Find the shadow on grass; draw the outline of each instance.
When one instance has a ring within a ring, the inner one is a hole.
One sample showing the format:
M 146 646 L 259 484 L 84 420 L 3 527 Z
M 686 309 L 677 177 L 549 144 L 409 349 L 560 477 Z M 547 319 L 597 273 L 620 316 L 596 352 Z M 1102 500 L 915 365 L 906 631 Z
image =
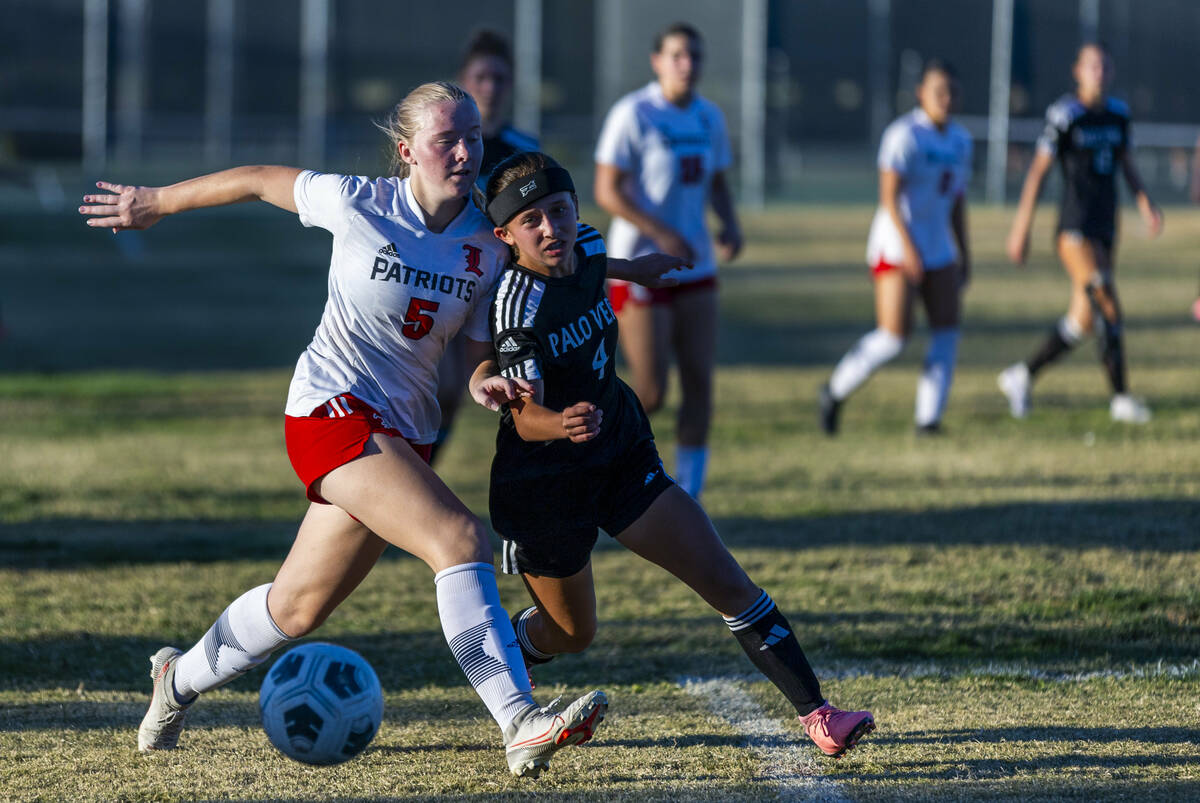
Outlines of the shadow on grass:
M 798 550 L 821 547 L 916 545 L 940 546 L 985 545 L 1043 546 L 1052 548 L 1192 551 L 1200 548 L 1200 503 L 1192 498 L 1109 502 L 1045 502 L 989 505 L 920 512 L 882 511 L 772 519 L 734 517 L 717 519 L 716 526 L 729 547 Z M 299 521 L 110 521 L 66 518 L 0 525 L 0 565 L 15 569 L 69 570 L 105 566 L 283 559 L 295 534 Z M 597 549 L 621 549 L 611 539 L 601 538 Z M 384 559 L 411 559 L 397 549 L 389 549 Z

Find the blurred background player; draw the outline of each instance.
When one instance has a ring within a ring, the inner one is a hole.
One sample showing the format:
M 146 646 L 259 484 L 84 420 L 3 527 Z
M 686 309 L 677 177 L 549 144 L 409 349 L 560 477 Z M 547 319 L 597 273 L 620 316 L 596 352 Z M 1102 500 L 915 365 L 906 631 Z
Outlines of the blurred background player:
M 513 620 L 527 664 L 543 663 L 559 652 L 581 652 L 592 642 L 597 626 L 596 598 L 590 556 L 601 528 L 635 554 L 663 568 L 690 587 L 719 614 L 754 665 L 786 695 L 811 739 L 828 755 L 840 756 L 875 726 L 870 711 L 841 711 L 828 704 L 791 625 L 766 592 L 755 584 L 726 548 L 701 506 L 664 473 L 648 418 L 629 386 L 615 376 L 611 360 L 618 338 L 618 323 L 604 292 L 607 273 L 655 285 L 680 259 L 654 253 L 631 261 L 608 258 L 600 232 L 580 222 L 571 175 L 543 153 L 528 153 L 505 160 L 488 182 L 488 211 L 498 236 L 513 249 L 514 259 L 502 276 L 493 306 L 492 329 L 496 357 L 479 365 L 472 379 L 472 397 L 498 392 L 489 407 L 504 407 L 491 474 L 489 507 L 494 528 L 504 538 L 503 571 L 521 576 L 535 604 Z
M 716 256 L 706 223 L 706 207 L 710 205 L 722 223 L 716 239 L 721 259 L 731 261 L 741 250 L 742 238 L 725 172 L 733 160 L 724 118 L 718 107 L 695 92 L 704 59 L 702 38 L 695 28 L 678 22 L 656 35 L 650 61 L 656 80 L 620 99 L 607 114 L 596 149 L 595 199 L 613 218 L 608 238 L 611 256 L 626 259 L 658 251 L 679 258 L 694 266 L 679 276 L 679 286 L 651 290 L 619 281 L 610 282 L 611 301 L 621 325 L 620 347 L 632 373 L 632 385 L 643 407 L 651 414 L 662 406 L 672 351 L 678 364 L 681 392 L 674 478 L 695 499 L 701 495 L 706 474 L 716 342 L 717 306 Z
M 828 435 L 837 433 L 841 403 L 879 368 L 899 354 L 910 331 L 914 296 L 920 295 L 932 334 L 916 393 L 915 423 L 919 433 L 937 433 L 952 383 L 959 339 L 960 297 L 969 275 L 970 259 L 967 238 L 966 188 L 971 172 L 972 143 L 967 131 L 949 118 L 959 93 L 954 69 L 942 60 L 932 59 L 924 65 L 916 88 L 917 108 L 893 122 L 884 132 L 878 157 L 880 203 L 868 236 L 867 259 L 874 280 L 876 328 L 861 338 L 839 363 L 819 395 L 820 426 Z
M 1112 420 L 1143 424 L 1152 418 L 1146 403 L 1128 394 L 1122 332 L 1122 318 L 1114 281 L 1117 208 L 1116 170 L 1121 169 L 1151 236 L 1157 236 L 1163 227 L 1162 214 L 1146 192 L 1132 157 L 1129 109 L 1125 103 L 1106 94 L 1113 75 L 1112 59 L 1104 46 L 1089 42 L 1078 50 L 1073 69 L 1076 91 L 1061 97 L 1047 109 L 1045 127 L 1025 181 L 1006 249 L 1009 259 L 1020 266 L 1026 261 L 1035 207 L 1045 178 L 1056 158 L 1062 168 L 1063 186 L 1056 236 L 1057 253 L 1072 283 L 1068 309 L 1041 345 L 1026 361 L 1014 364 L 1000 374 L 997 382 L 1008 400 L 1012 417 L 1025 419 L 1031 408 L 1031 385 L 1040 371 L 1072 349 L 1097 324 L 1100 357 L 1113 394 L 1109 407 Z
M 539 147 L 536 138 L 512 127 L 509 118 L 514 66 L 510 45 L 502 35 L 487 29 L 476 32 L 469 41 L 460 65 L 458 76 L 459 83 L 477 102 L 482 123 L 483 154 L 477 183 L 481 192 L 485 189 L 488 176 L 495 165 L 513 153 L 535 150 Z M 431 461 L 436 459 L 453 426 L 474 360 L 468 357 L 466 336 L 460 333 L 449 342 L 438 368 L 438 399 L 442 415 L 442 421 L 433 449 Z

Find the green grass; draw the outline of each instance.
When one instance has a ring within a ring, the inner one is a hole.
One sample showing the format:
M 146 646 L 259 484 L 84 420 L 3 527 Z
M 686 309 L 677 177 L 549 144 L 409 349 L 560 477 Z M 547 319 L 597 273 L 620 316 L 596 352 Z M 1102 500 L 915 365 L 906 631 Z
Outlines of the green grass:
M 322 239 L 267 211 L 180 219 L 143 235 L 141 256 L 123 257 L 109 237 L 38 216 L 7 218 L 0 239 L 0 285 L 8 338 L 0 343 L 0 750 L 0 799 L 291 799 L 338 798 L 765 799 L 800 792 L 853 799 L 1189 799 L 1200 791 L 1200 329 L 1186 315 L 1196 289 L 1200 214 L 1170 209 L 1167 234 L 1155 243 L 1128 232 L 1119 263 L 1133 387 L 1157 413 L 1147 427 L 1119 426 L 1108 420 L 1106 389 L 1090 343 L 1044 375 L 1030 420 L 1012 422 L 993 383 L 996 371 L 1032 350 L 1066 303 L 1066 283 L 1048 251 L 1048 209 L 1040 216 L 1034 263 L 1022 274 L 1000 262 L 1006 215 L 986 208 L 972 212 L 977 274 L 969 290 L 959 371 L 942 439 L 916 439 L 911 432 L 912 397 L 924 336 L 846 404 L 843 435 L 829 440 L 816 431 L 813 395 L 837 358 L 870 323 L 870 287 L 860 260 L 869 209 L 780 208 L 749 219 L 746 259 L 724 272 L 717 406 L 707 507 L 738 558 L 789 614 L 834 703 L 872 708 L 880 730 L 841 763 L 816 758 L 775 689 L 759 680 L 721 624 L 688 590 L 604 540 L 594 557 L 601 630 L 586 656 L 563 658 L 537 671 L 540 698 L 602 685 L 613 700 L 610 718 L 592 744 L 559 756 L 538 782 L 514 782 L 504 770 L 499 736 L 453 662 L 436 622 L 431 575 L 422 563 L 393 551 L 317 634 L 366 654 L 380 674 L 388 698 L 384 727 L 366 755 L 340 768 L 313 769 L 284 760 L 270 746 L 255 719 L 256 672 L 209 696 L 193 710 L 178 753 L 141 757 L 133 747 L 148 685 L 145 656 L 164 643 L 189 645 L 236 594 L 273 576 L 306 505 L 283 450 L 281 413 L 292 361 L 312 331 L 324 292 Z M 448 449 L 441 473 L 465 501 L 483 516 L 494 418 L 472 408 Z M 766 740 L 740 731 L 681 685 L 686 678 L 731 678 L 788 736 Z M 669 465 L 673 410 L 653 422 Z M 526 603 L 520 583 L 504 577 L 501 592 L 510 609 Z

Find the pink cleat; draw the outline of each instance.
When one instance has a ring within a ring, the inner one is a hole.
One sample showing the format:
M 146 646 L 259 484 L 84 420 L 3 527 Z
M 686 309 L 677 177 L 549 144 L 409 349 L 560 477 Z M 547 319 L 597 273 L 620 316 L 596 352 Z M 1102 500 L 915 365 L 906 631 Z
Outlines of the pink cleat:
M 825 754 L 838 759 L 855 746 L 861 738 L 875 729 L 874 719 L 869 711 L 848 712 L 836 708 L 827 703 L 807 715 L 799 718 L 808 736 Z

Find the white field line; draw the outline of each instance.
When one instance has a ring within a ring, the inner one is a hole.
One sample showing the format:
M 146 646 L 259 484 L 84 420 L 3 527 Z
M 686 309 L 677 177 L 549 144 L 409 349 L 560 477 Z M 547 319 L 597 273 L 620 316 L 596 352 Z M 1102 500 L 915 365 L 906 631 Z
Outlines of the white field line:
M 1137 679 L 1160 678 L 1186 679 L 1200 677 L 1200 658 L 1187 663 L 1168 663 L 1161 661 L 1151 664 L 1116 665 L 1110 668 L 1091 670 L 1064 671 L 1017 663 L 960 664 L 927 662 L 910 664 L 879 662 L 851 663 L 836 663 L 818 668 L 817 674 L 820 679 L 895 678 L 929 678 L 990 677 L 1006 679 L 1029 679 L 1061 683 L 1086 682 L 1101 679 Z M 764 680 L 760 675 L 747 675 L 758 681 Z
M 704 700 L 715 714 L 725 720 L 745 741 L 745 745 L 761 759 L 760 777 L 776 783 L 779 799 L 785 801 L 846 801 L 836 782 L 822 774 L 811 746 L 798 732 L 788 731 L 777 721 L 766 716 L 761 708 L 740 685 L 742 678 L 683 678 L 678 683 L 686 692 Z

